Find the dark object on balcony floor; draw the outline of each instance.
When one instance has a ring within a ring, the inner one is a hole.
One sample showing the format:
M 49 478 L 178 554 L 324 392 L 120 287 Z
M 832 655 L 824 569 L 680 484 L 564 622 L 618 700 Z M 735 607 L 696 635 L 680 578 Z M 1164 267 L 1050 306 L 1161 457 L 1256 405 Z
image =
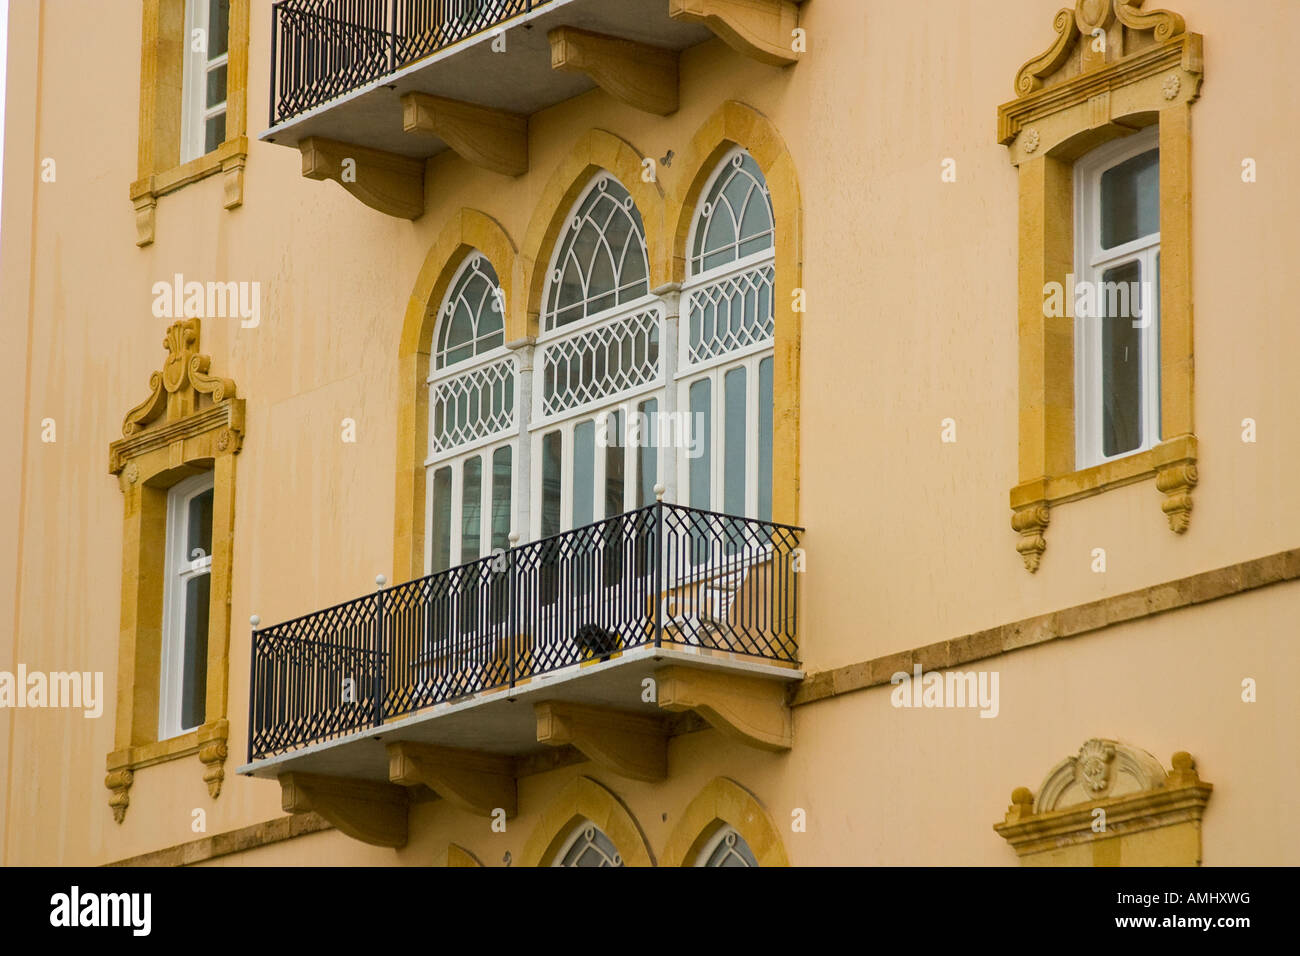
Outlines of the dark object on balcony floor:
M 574 642 L 585 654 L 605 660 L 619 647 L 618 635 L 594 624 L 586 624 L 579 628 L 574 637 Z

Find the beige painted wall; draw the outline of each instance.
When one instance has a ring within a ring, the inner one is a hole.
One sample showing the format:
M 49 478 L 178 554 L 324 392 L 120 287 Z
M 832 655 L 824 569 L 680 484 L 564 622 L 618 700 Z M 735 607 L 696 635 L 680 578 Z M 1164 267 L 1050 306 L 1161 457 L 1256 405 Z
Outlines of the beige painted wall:
M 231 770 L 244 759 L 249 613 L 273 622 L 367 592 L 376 573 L 391 574 L 397 342 L 406 301 L 426 251 L 454 210 L 473 205 L 498 219 L 518 245 L 551 172 L 586 128 L 606 127 L 652 157 L 677 152 L 725 98 L 741 99 L 772 118 L 796 161 L 805 204 L 801 523 L 808 528 L 802 648 L 808 671 L 882 655 L 1298 545 L 1300 501 L 1289 489 L 1300 460 L 1293 357 L 1300 349 L 1285 284 L 1300 253 L 1300 188 L 1290 174 L 1300 135 L 1288 121 L 1299 90 L 1284 49 L 1300 27 L 1300 6 L 1285 0 L 1243 6 L 1207 0 L 1170 2 L 1206 40 L 1205 86 L 1193 114 L 1197 407 L 1202 467 L 1190 532 L 1170 534 L 1151 481 L 1056 509 L 1041 570 L 1028 576 L 1015 550 L 1006 494 L 1016 479 L 1016 177 L 993 126 L 1018 66 L 1047 47 L 1057 2 L 817 0 L 805 10 L 811 52 L 791 71 L 758 66 L 712 41 L 683 56 L 680 111 L 667 119 L 638 114 L 594 91 L 532 117 L 531 172 L 514 181 L 472 168 L 448 152 L 428 166 L 428 212 L 413 224 L 366 209 L 334 184 L 302 180 L 297 151 L 252 143 L 242 209 L 223 211 L 219 176 L 160 199 L 155 245 L 137 249 L 127 187 L 135 177 L 140 5 L 44 0 L 12 4 L 0 301 L 0 384 L 11 463 L 0 480 L 1 668 L 103 670 L 110 701 L 116 676 L 122 496 L 106 468 L 107 445 L 161 363 L 164 322 L 150 315 L 152 282 L 172 276 L 261 282 L 261 328 L 205 319 L 202 348 L 247 400 L 247 439 L 238 461 L 231 646 Z M 1014 862 L 992 830 L 1013 785 L 1031 785 L 1089 735 L 1117 736 L 1158 755 L 1189 749 L 1216 790 L 1206 822 L 1206 862 L 1297 862 L 1300 838 L 1276 809 L 1297 782 L 1295 761 L 1281 752 L 1297 706 L 1280 702 L 1297 591 L 1291 585 L 1002 659 L 1003 716 L 893 712 L 879 689 L 798 710 L 794 753 L 776 758 L 732 749 L 707 732 L 673 742 L 671 780 L 662 787 L 619 787 L 659 850 L 670 818 L 715 773 L 732 773 L 787 821 L 790 805 L 810 810 L 811 831 L 787 844 L 794 862 Z M 139 772 L 124 825 L 114 824 L 102 780 L 113 731 L 109 707 L 97 722 L 58 710 L 2 712 L 4 862 L 105 862 L 190 839 L 190 809 L 204 806 L 211 834 L 278 815 L 278 787 L 234 778 L 210 801 L 195 757 Z M 269 3 L 253 0 L 250 103 L 252 133 L 265 126 Z M 410 862 L 444 849 L 458 815 L 438 805 L 418 809 Z M 528 821 L 573 770 L 526 779 L 509 845 L 517 859 Z M 271 852 L 371 859 L 379 852 L 326 833 Z M 1235 701 L 1240 675 L 1254 667 L 1280 686 L 1251 709 Z M 38 157 L 57 160 L 57 183 L 33 185 Z M 1259 183 L 1240 183 L 1240 160 L 1258 159 Z M 940 444 L 939 422 L 957 419 L 959 443 Z M 357 419 L 358 444 L 339 441 L 341 418 Z M 58 443 L 39 442 L 41 418 L 57 419 Z M 1089 572 L 1092 548 L 1107 548 L 1108 573 Z M 1260 442 L 1242 444 L 1239 422 L 1257 419 Z M 498 847 L 466 837 L 458 841 L 496 861 Z M 943 158 L 957 160 L 958 183 L 940 183 Z M 660 168 L 666 190 L 695 169 Z M 22 97 L 40 91 L 39 116 Z

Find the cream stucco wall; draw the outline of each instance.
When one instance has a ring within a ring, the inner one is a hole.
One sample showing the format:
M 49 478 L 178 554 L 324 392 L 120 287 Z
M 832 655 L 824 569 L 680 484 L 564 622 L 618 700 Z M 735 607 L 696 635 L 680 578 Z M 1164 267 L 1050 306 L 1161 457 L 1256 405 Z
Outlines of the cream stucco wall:
M 1300 253 L 1300 186 L 1291 174 L 1300 136 L 1289 120 L 1300 85 L 1286 55 L 1300 12 L 1290 0 L 1171 2 L 1207 41 L 1204 92 L 1192 111 L 1196 396 L 1202 467 L 1190 532 L 1171 535 L 1150 481 L 1055 509 L 1041 571 L 1030 577 L 1015 552 L 1006 494 L 1017 478 L 1016 175 L 994 135 L 995 107 L 1011 97 L 1015 69 L 1048 46 L 1056 2 L 816 0 L 805 9 L 810 52 L 789 71 L 753 63 L 713 40 L 683 55 L 680 111 L 665 118 L 636 113 L 595 90 L 531 118 L 531 171 L 511 181 L 444 154 L 428 164 L 426 214 L 414 223 L 381 216 L 331 184 L 303 180 L 297 151 L 252 142 L 241 209 L 222 210 L 220 176 L 190 185 L 159 200 L 155 244 L 137 249 L 128 186 L 136 174 L 140 4 L 17 0 L 11 13 L 3 223 L 0 227 L 0 388 L 10 460 L 0 479 L 0 669 L 103 670 L 109 703 L 99 721 L 62 711 L 1 711 L 3 862 L 105 862 L 192 839 L 190 810 L 203 806 L 211 834 L 279 815 L 278 787 L 229 775 L 220 799 L 209 799 L 195 757 L 139 771 L 124 824 L 114 823 L 102 777 L 111 745 L 120 595 L 121 491 L 106 469 L 106 449 L 161 362 L 164 321 L 150 315 L 152 283 L 172 276 L 261 282 L 261 327 L 205 319 L 202 348 L 247 401 L 247 438 L 239 456 L 231 604 L 230 771 L 244 760 L 249 614 L 274 622 L 361 594 L 392 567 L 397 344 L 407 300 L 427 250 L 456 209 L 483 209 L 520 245 L 544 186 L 582 132 L 601 126 L 653 157 L 678 152 L 725 99 L 738 99 L 770 117 L 794 158 L 803 198 L 804 316 L 800 512 L 809 558 L 800 635 L 809 672 L 906 649 L 1300 545 L 1300 501 L 1288 488 L 1300 462 L 1294 359 L 1300 348 L 1286 284 Z M 992 831 L 1013 785 L 1031 785 L 1087 736 L 1115 736 L 1167 758 L 1186 748 L 1216 788 L 1205 826 L 1206 863 L 1296 862 L 1300 832 L 1276 811 L 1298 784 L 1292 729 L 1296 664 L 1288 628 L 1300 590 L 1287 585 L 1016 654 L 987 663 L 1002 672 L 1003 716 L 893 711 L 879 689 L 797 709 L 795 750 L 784 758 L 739 750 L 707 732 L 673 740 L 669 783 L 655 787 L 614 782 L 659 851 L 675 813 L 717 773 L 740 779 L 787 825 L 791 806 L 809 809 L 809 833 L 788 836 L 791 862 L 1014 862 L 1014 854 Z M 411 847 L 393 855 L 326 833 L 227 861 L 428 861 L 452 839 L 492 861 L 520 852 L 531 820 L 577 767 L 522 781 L 521 816 L 498 841 L 440 803 L 414 810 Z M 265 126 L 269 3 L 253 0 L 249 132 Z M 1266 675 L 1277 688 L 1250 707 L 1238 701 L 1240 676 Z M 666 192 L 698 172 L 675 165 L 658 171 Z M 57 182 L 36 182 L 41 158 L 57 160 Z M 1259 183 L 1241 183 L 1240 162 L 1258 159 Z M 1241 443 L 1240 420 L 1259 422 L 1259 443 Z M 956 419 L 958 443 L 940 443 L 940 420 Z M 340 419 L 356 419 L 358 443 L 340 442 Z M 1089 571 L 1094 547 L 1107 549 L 1107 573 Z M 57 420 L 58 442 L 39 441 L 44 417 Z M 940 162 L 956 159 L 957 183 L 940 182 Z

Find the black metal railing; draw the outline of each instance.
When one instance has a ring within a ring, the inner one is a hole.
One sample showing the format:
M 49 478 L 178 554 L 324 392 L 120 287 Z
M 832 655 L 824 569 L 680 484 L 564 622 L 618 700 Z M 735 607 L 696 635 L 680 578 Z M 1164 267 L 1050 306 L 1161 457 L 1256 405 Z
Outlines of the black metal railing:
M 797 663 L 798 543 L 801 528 L 659 503 L 514 548 L 253 632 L 249 726 L 250 761 L 382 724 L 385 720 L 477 693 L 516 686 L 536 676 L 584 662 L 603 660 L 637 646 L 698 648 L 790 663 Z
M 554 0 L 281 0 L 272 6 L 269 125 L 273 126 L 382 77 L 454 43 L 493 28 L 511 18 L 547 4 Z

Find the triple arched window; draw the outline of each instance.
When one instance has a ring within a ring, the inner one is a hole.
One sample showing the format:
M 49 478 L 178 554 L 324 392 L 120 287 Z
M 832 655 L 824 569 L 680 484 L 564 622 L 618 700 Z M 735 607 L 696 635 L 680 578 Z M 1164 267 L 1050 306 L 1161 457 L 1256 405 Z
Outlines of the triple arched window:
M 504 302 L 493 266 L 478 250 L 465 255 L 438 310 L 429 375 L 428 570 L 435 571 L 474 560 L 518 538 L 542 538 L 648 506 L 661 485 L 667 501 L 738 516 L 771 520 L 775 228 L 771 200 L 762 172 L 747 151 L 736 147 L 723 157 L 704 187 L 689 233 L 687 279 L 680 291 L 652 290 L 643 217 L 628 189 L 607 171 L 598 172 L 581 192 L 563 223 L 545 276 L 539 334 L 530 362 L 505 346 Z

